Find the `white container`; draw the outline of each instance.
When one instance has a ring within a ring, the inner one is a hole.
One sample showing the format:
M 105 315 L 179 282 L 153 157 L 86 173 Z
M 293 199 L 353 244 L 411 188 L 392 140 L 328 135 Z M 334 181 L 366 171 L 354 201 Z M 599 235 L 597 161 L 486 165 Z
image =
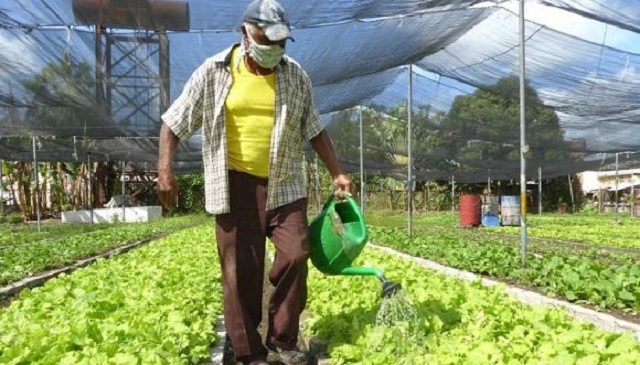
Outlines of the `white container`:
M 123 216 L 123 207 L 113 208 L 99 208 L 93 210 L 93 223 L 112 223 L 125 222 L 129 223 L 138 222 L 148 222 L 162 217 L 162 206 L 144 206 L 142 207 L 128 207 L 124 208 L 124 218 Z M 91 210 L 83 210 L 81 211 L 72 211 L 62 212 L 62 223 L 91 223 Z
M 482 195 L 482 209 L 481 213 L 483 214 L 489 213 L 498 216 L 500 212 L 500 197 L 495 195 Z
M 520 225 L 520 196 L 501 196 L 501 221 L 503 226 L 515 226 Z

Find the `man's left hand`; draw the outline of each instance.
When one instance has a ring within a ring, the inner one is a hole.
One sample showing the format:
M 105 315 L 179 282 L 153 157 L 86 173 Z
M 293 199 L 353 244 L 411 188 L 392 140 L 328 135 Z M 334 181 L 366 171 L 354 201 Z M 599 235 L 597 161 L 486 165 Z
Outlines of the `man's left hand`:
M 340 199 L 344 198 L 344 195 L 347 194 L 351 195 L 351 181 L 346 174 L 340 174 L 335 176 L 333 180 L 334 187 L 336 190 L 335 195 Z

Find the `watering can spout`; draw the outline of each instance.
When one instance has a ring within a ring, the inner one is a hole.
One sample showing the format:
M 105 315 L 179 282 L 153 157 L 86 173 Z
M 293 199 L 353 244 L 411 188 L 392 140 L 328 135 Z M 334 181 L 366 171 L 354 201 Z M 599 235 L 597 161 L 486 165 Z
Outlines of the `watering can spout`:
M 400 284 L 395 282 L 391 281 L 385 279 L 382 284 L 382 297 L 384 298 L 388 298 L 393 296 L 399 291 L 402 289 Z
M 340 273 L 342 275 L 365 276 L 375 276 L 381 281 L 382 285 L 382 297 L 385 298 L 390 297 L 396 294 L 401 288 L 401 284 L 388 280 L 385 276 L 382 270 L 376 268 L 366 267 L 348 267 L 343 269 Z
M 360 267 L 358 266 L 354 267 L 351 266 L 344 268 L 340 271 L 339 275 L 358 276 L 375 276 L 379 278 L 384 277 L 382 270 L 376 268 L 368 267 Z

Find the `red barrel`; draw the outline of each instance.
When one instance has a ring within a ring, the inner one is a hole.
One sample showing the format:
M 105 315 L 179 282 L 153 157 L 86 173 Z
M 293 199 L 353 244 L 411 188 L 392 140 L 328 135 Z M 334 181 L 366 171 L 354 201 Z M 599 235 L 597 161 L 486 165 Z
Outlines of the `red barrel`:
M 461 195 L 459 199 L 460 225 L 463 226 L 479 226 L 481 222 L 481 197 L 478 195 Z

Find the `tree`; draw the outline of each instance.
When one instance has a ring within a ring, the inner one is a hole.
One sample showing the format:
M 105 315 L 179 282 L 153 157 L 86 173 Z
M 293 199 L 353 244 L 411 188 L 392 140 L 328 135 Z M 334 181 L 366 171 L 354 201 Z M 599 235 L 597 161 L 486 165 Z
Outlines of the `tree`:
M 428 153 L 446 155 L 456 164 L 449 169 L 470 173 L 471 179 L 476 172 L 478 181 L 483 181 L 492 173 L 511 176 L 515 181 L 519 173 L 520 149 L 520 116 L 519 79 L 515 77 L 508 77 L 499 80 L 496 84 L 479 89 L 470 95 L 459 96 L 455 99 L 449 112 L 443 120 L 438 131 L 433 136 L 433 143 Z M 526 100 L 526 140 L 529 150 L 525 156 L 528 162 L 528 175 L 533 177 L 538 166 L 569 165 L 574 157 L 570 153 L 556 113 L 552 108 L 544 105 L 533 87 L 526 81 L 525 86 Z M 545 189 L 545 196 L 551 197 L 565 194 L 561 190 L 566 188 L 564 176 L 550 182 Z M 504 193 L 515 193 L 518 189 L 513 182 L 500 185 Z M 553 208 L 557 203 L 556 199 L 546 204 L 546 208 Z M 470 191 L 482 193 L 482 187 L 470 187 Z
M 379 105 L 373 105 L 363 109 L 363 131 L 364 149 L 363 154 L 366 172 L 366 184 L 370 187 L 366 190 L 383 188 L 390 191 L 402 190 L 406 189 L 406 170 L 408 163 L 407 135 L 408 130 L 406 102 L 400 102 L 389 108 Z M 359 162 L 359 110 L 350 110 L 333 114 L 327 129 L 332 137 L 337 154 L 342 160 L 357 166 Z M 418 106 L 412 117 L 413 148 L 414 170 L 421 166 L 432 166 L 437 162 L 431 154 L 425 153 L 417 154 L 416 151 L 427 149 L 430 143 L 429 136 L 433 133 L 444 116 L 443 112 L 435 112 L 428 106 Z M 403 204 L 402 199 L 404 195 L 400 194 L 396 197 L 387 197 L 391 200 L 389 205 L 394 208 Z M 359 183 L 358 177 L 354 181 L 356 187 Z M 421 189 L 423 184 L 419 183 L 416 189 Z
M 2 120 L 2 125 L 21 126 L 19 134 L 27 135 L 5 141 L 5 145 L 9 146 L 13 143 L 21 145 L 31 140 L 31 135 L 38 135 L 40 141 L 70 138 L 72 136 L 86 136 L 91 134 L 103 137 L 114 131 L 114 127 L 109 128 L 110 120 L 106 115 L 103 103 L 96 103 L 95 91 L 96 84 L 91 65 L 73 60 L 68 54 L 64 54 L 59 61 L 53 62 L 43 67 L 39 74 L 22 82 L 32 99 L 26 112 L 20 115 L 15 108 L 10 108 Z M 87 167 L 85 163 L 70 162 L 53 165 L 44 163 L 39 163 L 42 201 L 47 193 L 51 194 L 50 200 L 61 208 L 69 203 L 76 209 L 80 206 L 87 206 L 86 181 Z M 9 176 L 16 184 L 11 186 L 18 191 L 12 193 L 17 196 L 24 219 L 33 219 L 35 215 L 34 195 L 29 180 L 33 179 L 32 162 L 17 162 L 10 164 Z M 82 139 L 84 150 L 92 150 L 96 141 Z M 71 188 L 70 197 L 65 197 L 64 188 Z M 50 183 L 51 189 L 47 189 L 46 180 Z M 98 189 L 94 189 L 94 194 L 103 192 Z M 14 100 L 11 92 L 10 103 Z M 117 136 L 123 134 L 116 131 Z M 104 183 L 99 181 L 98 187 Z
M 520 119 L 519 80 L 516 76 L 500 79 L 495 85 L 476 90 L 473 94 L 456 97 L 448 114 L 442 122 L 438 144 L 446 151 L 455 155 L 455 159 L 462 165 L 461 170 L 469 170 L 475 168 L 489 168 L 502 165 L 508 166 L 519 160 L 520 146 Z M 536 162 L 564 160 L 569 157 L 563 133 L 560 127 L 558 117 L 553 109 L 544 105 L 531 85 L 527 81 L 525 85 L 526 95 L 526 134 L 530 152 L 526 157 Z
M 334 148 L 339 159 L 351 161 L 358 160 L 353 156 L 359 156 L 359 137 L 358 110 L 350 110 L 342 111 L 332 114 L 331 119 L 326 128 L 328 132 L 332 137 Z
M 99 125 L 103 128 L 106 121 L 104 110 L 99 110 L 95 97 L 95 81 L 91 67 L 88 63 L 75 61 L 65 53 L 59 63 L 51 63 L 45 66 L 40 73 L 33 78 L 23 82 L 26 89 L 32 93 L 33 99 L 24 121 L 29 129 L 39 131 L 39 134 L 48 134 L 60 137 L 69 136 L 86 136 L 91 127 Z

